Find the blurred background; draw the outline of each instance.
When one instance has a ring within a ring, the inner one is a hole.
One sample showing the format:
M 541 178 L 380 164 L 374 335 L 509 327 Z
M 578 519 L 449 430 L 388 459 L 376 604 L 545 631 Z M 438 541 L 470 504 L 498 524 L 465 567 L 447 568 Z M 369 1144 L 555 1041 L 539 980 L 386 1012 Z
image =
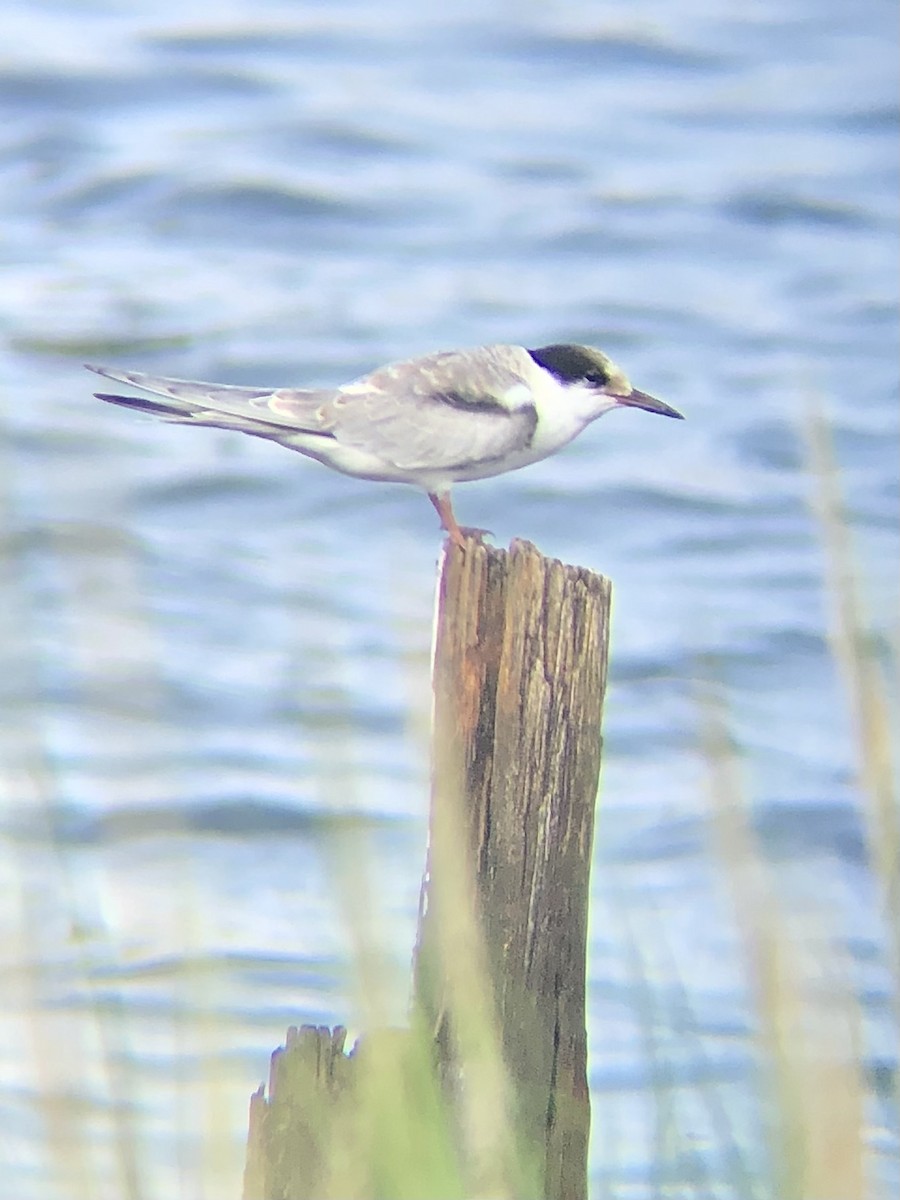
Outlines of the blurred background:
M 402 1021 L 425 840 L 428 785 L 428 661 L 438 528 L 431 506 L 413 489 L 348 480 L 283 449 L 232 434 L 168 427 L 98 403 L 84 360 L 221 383 L 337 384 L 393 358 L 488 342 L 582 341 L 600 346 L 642 387 L 686 413 L 682 424 L 631 411 L 610 415 L 557 457 L 517 474 L 458 488 L 458 518 L 613 578 L 615 615 L 593 886 L 589 994 L 595 1197 L 777 1196 L 769 1133 L 778 1106 L 768 1093 L 759 982 L 729 853 L 713 835 L 722 801 L 741 808 L 792 969 L 791 997 L 839 1061 L 834 1093 L 856 1098 L 851 1149 L 863 1162 L 862 1189 L 817 1194 L 888 1197 L 898 1188 L 896 911 L 885 907 L 886 882 L 860 776 L 859 705 L 833 651 L 828 542 L 810 509 L 822 479 L 808 464 L 808 411 L 827 415 L 854 556 L 836 574 L 859 594 L 858 625 L 874 661 L 897 662 L 896 12 L 887 2 L 648 0 L 455 0 L 442 6 L 371 0 L 0 0 L 0 1162 L 16 1200 L 238 1195 L 248 1102 L 289 1022 L 360 1024 L 344 878 L 362 871 L 397 1021 Z M 735 767 L 724 792 L 704 745 L 703 679 L 714 678 Z

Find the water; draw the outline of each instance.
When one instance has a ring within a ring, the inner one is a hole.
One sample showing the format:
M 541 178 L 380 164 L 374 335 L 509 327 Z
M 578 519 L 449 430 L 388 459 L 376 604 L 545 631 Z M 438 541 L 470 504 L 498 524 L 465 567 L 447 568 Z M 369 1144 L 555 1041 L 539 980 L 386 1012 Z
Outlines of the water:
M 430 505 L 411 489 L 359 483 L 253 439 L 167 427 L 97 405 L 82 360 L 226 382 L 334 384 L 397 356 L 493 341 L 596 343 L 689 419 L 677 424 L 633 412 L 607 417 L 559 456 L 516 475 L 459 488 L 458 517 L 612 576 L 617 592 L 592 918 L 591 1029 L 596 1194 L 647 1196 L 697 1169 L 679 1160 L 656 1176 L 651 1080 L 633 954 L 660 998 L 657 1053 L 668 1066 L 679 1124 L 712 1183 L 734 1177 L 684 1090 L 698 1077 L 720 1088 L 752 1159 L 757 1132 L 740 1091 L 752 1021 L 724 885 L 710 852 L 695 681 L 711 659 L 723 685 L 761 840 L 795 909 L 826 913 L 864 1007 L 874 1184 L 887 1195 L 898 1179 L 896 1127 L 876 1084 L 896 1063 L 881 928 L 863 844 L 850 721 L 827 645 L 822 549 L 809 514 L 801 419 L 811 396 L 828 402 L 868 610 L 877 630 L 891 635 L 897 578 L 895 81 L 888 7 L 807 0 L 752 5 L 604 3 L 414 5 L 409 3 L 33 2 L 4 5 L 0 103 L 2 534 L 6 864 L 11 870 L 9 1001 L 0 1044 L 9 1159 L 18 1198 L 56 1196 L 40 1097 L 75 1093 L 87 1107 L 102 1176 L 115 1065 L 140 1091 L 134 1128 L 145 1195 L 200 1194 L 192 1153 L 224 1128 L 218 1186 L 236 1191 L 247 1100 L 287 1022 L 352 1020 L 353 1007 L 331 834 L 358 813 L 389 950 L 403 971 L 413 934 L 428 777 L 424 735 L 436 524 Z M 198 1064 L 219 1081 L 223 1119 L 208 1127 L 186 1119 Z M 69 1055 L 48 1063 L 28 1038 L 65 1035 Z M 97 1056 L 93 1020 L 111 1015 L 116 1052 Z

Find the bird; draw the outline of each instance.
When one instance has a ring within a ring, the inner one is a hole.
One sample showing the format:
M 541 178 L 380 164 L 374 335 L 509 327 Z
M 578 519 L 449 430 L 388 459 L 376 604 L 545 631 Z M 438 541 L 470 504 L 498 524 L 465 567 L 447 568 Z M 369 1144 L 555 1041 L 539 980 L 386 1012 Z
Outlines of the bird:
M 311 389 L 253 387 L 205 383 L 86 364 L 87 370 L 150 394 L 153 398 L 97 392 L 98 399 L 176 423 L 234 430 L 275 442 L 350 476 L 368 480 L 405 483 L 424 489 L 452 543 L 464 549 L 467 531 L 458 524 L 451 504 L 451 486 L 457 483 L 492 477 L 519 469 L 556 453 L 604 413 L 619 408 L 636 408 L 680 420 L 684 414 L 632 385 L 625 373 L 601 350 L 573 343 L 555 343 L 534 350 L 510 343 L 436 352 L 386 365 L 339 387 Z

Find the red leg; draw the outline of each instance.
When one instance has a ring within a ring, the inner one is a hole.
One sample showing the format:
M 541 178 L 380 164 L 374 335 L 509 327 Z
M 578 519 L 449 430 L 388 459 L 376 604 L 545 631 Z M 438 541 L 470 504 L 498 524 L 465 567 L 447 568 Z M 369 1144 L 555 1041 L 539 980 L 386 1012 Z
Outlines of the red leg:
M 428 494 L 429 499 L 439 515 L 442 529 L 446 531 L 451 541 L 460 548 L 465 548 L 465 539 L 453 512 L 449 492 L 439 494 L 433 493 Z

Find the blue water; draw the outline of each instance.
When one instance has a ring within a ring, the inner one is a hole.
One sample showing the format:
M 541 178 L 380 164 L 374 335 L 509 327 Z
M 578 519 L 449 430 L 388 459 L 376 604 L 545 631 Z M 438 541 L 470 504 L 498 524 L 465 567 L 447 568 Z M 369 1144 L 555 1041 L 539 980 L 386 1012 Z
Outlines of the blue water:
M 227 383 L 337 384 L 392 358 L 486 342 L 599 344 L 637 383 L 687 414 L 682 424 L 627 411 L 604 418 L 559 456 L 517 474 L 457 489 L 459 519 L 609 575 L 615 583 L 615 625 L 592 911 L 590 1007 L 596 1196 L 733 1195 L 740 1172 L 697 1094 L 716 1096 L 752 1169 L 762 1169 L 764 1134 L 750 1098 L 751 997 L 725 875 L 711 845 L 699 691 L 709 673 L 721 684 L 756 830 L 802 940 L 828 932 L 863 1011 L 873 1195 L 889 1194 L 898 1181 L 896 1116 L 885 1099 L 897 1054 L 884 942 L 856 778 L 852 723 L 826 639 L 829 615 L 803 430 L 810 404 L 827 408 L 853 533 L 858 580 L 877 641 L 894 637 L 897 587 L 897 220 L 895 15 L 887 3 L 785 0 L 778 4 L 630 3 L 247 3 L 6 0 L 0 66 L 0 436 L 0 629 L 4 859 L 15 901 L 2 909 L 8 1001 L 0 1032 L 0 1089 L 16 1197 L 63 1196 L 40 1100 L 58 1092 L 83 1100 L 106 1196 L 120 1195 L 108 1118 L 119 1069 L 139 1095 L 132 1130 L 145 1196 L 237 1193 L 248 1100 L 288 1022 L 365 1022 L 353 997 L 341 854 L 362 846 L 386 952 L 402 981 L 413 936 L 427 801 L 427 662 L 438 533 L 432 508 L 412 489 L 351 481 L 286 451 L 236 435 L 169 427 L 97 404 L 83 360 Z M 221 1112 L 211 1134 L 185 1098 L 213 1063 Z M 50 1072 L 33 1043 L 36 1032 L 71 1044 Z M 117 1033 L 104 1058 L 91 1031 L 98 1008 Z M 660 1155 L 660 1094 L 680 1153 Z M 222 1178 L 208 1176 L 211 1137 Z

